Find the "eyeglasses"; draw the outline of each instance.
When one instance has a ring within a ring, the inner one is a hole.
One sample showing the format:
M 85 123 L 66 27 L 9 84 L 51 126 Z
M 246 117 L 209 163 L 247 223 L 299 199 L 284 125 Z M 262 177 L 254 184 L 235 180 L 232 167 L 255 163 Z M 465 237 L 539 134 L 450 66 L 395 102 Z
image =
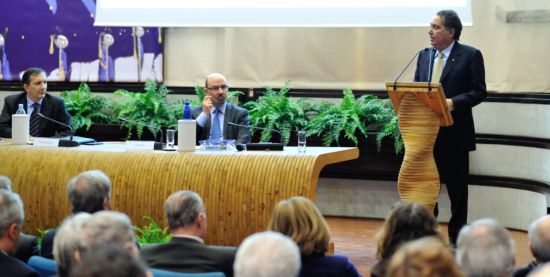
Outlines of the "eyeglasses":
M 221 90 L 225 90 L 229 88 L 227 85 L 220 85 L 222 86 L 218 86 L 206 87 L 210 90 L 217 91 L 221 89 Z

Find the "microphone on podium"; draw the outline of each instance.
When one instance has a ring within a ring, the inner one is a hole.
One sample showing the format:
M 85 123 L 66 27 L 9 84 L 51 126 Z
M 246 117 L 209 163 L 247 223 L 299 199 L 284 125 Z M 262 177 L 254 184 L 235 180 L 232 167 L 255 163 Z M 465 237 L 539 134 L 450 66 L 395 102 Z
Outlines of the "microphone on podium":
M 247 143 L 246 145 L 246 149 L 249 150 L 265 150 L 282 151 L 284 148 L 283 139 L 282 135 L 278 130 L 270 128 L 256 127 L 257 126 L 239 124 L 231 122 L 227 122 L 228 125 L 230 125 L 238 127 L 250 128 L 254 129 L 265 130 L 279 134 L 280 138 L 280 142 L 278 143 L 265 142 L 253 143 Z
M 419 54 L 422 50 L 423 51 L 429 50 L 429 48 L 425 48 L 421 50 L 416 52 L 415 54 L 407 64 L 398 75 L 393 84 L 394 88 L 395 91 L 396 89 L 396 84 L 399 79 L 405 71 L 410 65 L 413 61 Z
M 76 147 L 80 145 L 80 143 L 76 141 L 73 140 L 73 137 L 74 133 L 73 128 L 69 125 L 56 120 L 48 117 L 38 112 L 37 115 L 42 118 L 60 125 L 66 127 L 70 129 L 70 135 L 69 140 L 64 139 L 60 139 L 59 142 L 58 146 L 61 147 Z
M 164 141 L 162 129 L 158 127 L 151 125 L 126 119 L 127 118 L 120 118 L 121 121 L 140 126 L 150 128 L 148 129 L 152 129 L 156 132 L 154 133 L 160 133 L 160 142 L 155 141 L 154 148 L 154 150 L 161 150 L 164 148 L 164 144 L 163 141 Z

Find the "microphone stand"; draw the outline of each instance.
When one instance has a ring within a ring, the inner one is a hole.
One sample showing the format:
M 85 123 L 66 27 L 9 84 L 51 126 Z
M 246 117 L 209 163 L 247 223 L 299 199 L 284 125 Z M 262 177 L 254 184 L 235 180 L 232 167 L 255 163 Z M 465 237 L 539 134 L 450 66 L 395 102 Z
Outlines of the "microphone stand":
M 393 89 L 396 90 L 396 84 L 399 79 L 405 71 L 410 65 L 417 56 L 419 55 L 420 51 L 417 51 L 415 54 L 407 64 L 398 75 L 393 84 Z M 427 48 L 426 48 L 424 49 L 429 49 Z
M 38 111 L 37 115 L 42 118 L 68 128 L 69 128 L 70 132 L 70 139 L 68 140 L 64 139 L 60 139 L 58 145 L 60 147 L 76 147 L 80 145 L 78 141 L 73 141 L 73 136 L 74 132 L 72 127 L 69 125 L 56 120 L 45 116 L 39 112 Z

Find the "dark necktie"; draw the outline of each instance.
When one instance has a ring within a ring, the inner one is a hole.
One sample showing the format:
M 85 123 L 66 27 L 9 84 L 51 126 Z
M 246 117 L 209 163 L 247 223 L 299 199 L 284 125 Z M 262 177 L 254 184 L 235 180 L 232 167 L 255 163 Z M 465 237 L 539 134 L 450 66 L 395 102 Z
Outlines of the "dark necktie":
M 210 140 L 213 140 L 218 141 L 222 139 L 222 137 L 220 125 L 219 115 L 221 112 L 217 109 L 215 109 L 213 113 L 214 113 L 214 116 L 212 124 L 212 129 L 211 133 Z
M 39 104 L 35 102 L 32 106 L 33 106 L 33 112 L 31 113 L 30 120 L 30 135 L 34 137 L 38 136 L 39 132 L 39 124 L 40 118 L 38 115 L 40 107 L 40 104 Z

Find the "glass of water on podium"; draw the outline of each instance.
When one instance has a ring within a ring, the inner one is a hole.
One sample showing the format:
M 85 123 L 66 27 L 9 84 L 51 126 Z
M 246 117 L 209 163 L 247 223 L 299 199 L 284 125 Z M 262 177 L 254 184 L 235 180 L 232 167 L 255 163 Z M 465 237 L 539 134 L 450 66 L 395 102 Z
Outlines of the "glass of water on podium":
M 300 130 L 302 131 L 298 131 L 297 136 L 298 148 L 298 152 L 301 153 L 305 153 L 306 151 L 306 142 L 307 140 L 306 131 Z

